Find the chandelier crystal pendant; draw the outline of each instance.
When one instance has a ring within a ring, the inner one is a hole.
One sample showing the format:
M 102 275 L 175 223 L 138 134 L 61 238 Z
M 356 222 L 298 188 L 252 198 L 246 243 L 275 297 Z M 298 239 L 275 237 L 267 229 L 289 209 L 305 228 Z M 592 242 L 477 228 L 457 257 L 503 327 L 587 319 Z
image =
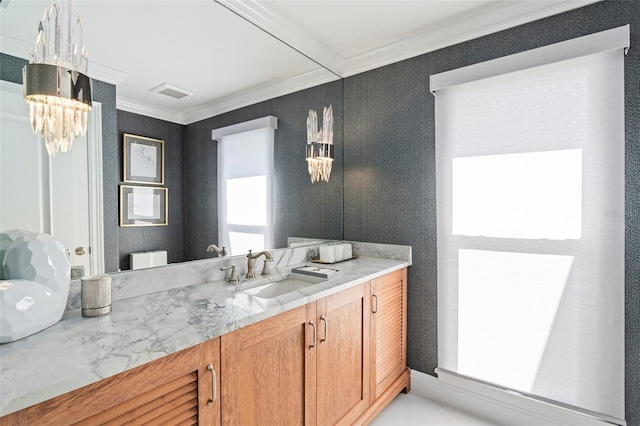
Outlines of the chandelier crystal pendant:
M 65 152 L 71 149 L 74 138 L 80 134 L 85 135 L 87 129 L 88 113 L 91 109 L 91 79 L 87 76 L 88 60 L 87 50 L 83 43 L 83 28 L 79 13 L 76 12 L 72 0 L 53 0 L 51 7 L 45 10 L 44 16 L 38 27 L 38 34 L 30 55 L 30 63 L 23 68 L 23 96 L 30 109 L 30 119 L 33 132 L 41 134 L 44 138 L 49 155 L 54 155 L 59 151 Z
M 334 156 L 333 133 L 334 125 L 332 107 L 330 104 L 329 108 L 325 107 L 323 113 L 323 126 L 321 130 L 318 130 L 318 126 L 317 113 L 313 110 L 309 110 L 309 114 L 307 120 L 307 135 L 306 158 L 308 165 L 308 170 L 311 177 L 311 182 L 314 183 L 322 180 L 328 182 L 330 177 Z

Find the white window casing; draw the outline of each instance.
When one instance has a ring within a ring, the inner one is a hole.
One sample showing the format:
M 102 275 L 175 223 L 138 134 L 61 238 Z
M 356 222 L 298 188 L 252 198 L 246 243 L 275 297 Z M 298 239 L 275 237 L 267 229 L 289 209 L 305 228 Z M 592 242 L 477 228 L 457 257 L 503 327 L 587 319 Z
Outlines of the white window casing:
M 268 116 L 246 122 L 213 130 L 212 138 L 217 141 L 218 217 L 218 244 L 227 248 L 227 252 L 231 255 L 246 253 L 250 250 L 257 251 L 273 248 L 273 181 L 274 159 L 274 132 L 277 127 L 277 117 Z

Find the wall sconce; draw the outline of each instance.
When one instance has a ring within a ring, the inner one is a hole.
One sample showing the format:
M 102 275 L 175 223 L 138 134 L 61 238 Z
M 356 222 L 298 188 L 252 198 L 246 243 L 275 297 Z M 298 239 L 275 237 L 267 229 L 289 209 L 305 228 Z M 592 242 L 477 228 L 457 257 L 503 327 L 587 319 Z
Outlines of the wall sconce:
M 60 149 L 63 153 L 71 149 L 74 137 L 86 134 L 88 115 L 92 105 L 91 96 L 91 79 L 87 76 L 88 60 L 87 50 L 83 43 L 83 31 L 80 15 L 75 12 L 72 0 L 53 0 L 51 7 L 45 10 L 44 16 L 38 27 L 38 35 L 30 56 L 30 63 L 23 68 L 23 91 L 24 101 L 30 106 L 30 119 L 33 132 L 41 134 L 44 138 L 49 155 L 55 155 Z
M 322 129 L 318 131 L 317 115 L 315 111 L 309 109 L 309 115 L 307 119 L 307 135 L 306 158 L 308 165 L 308 169 L 312 183 L 322 180 L 328 182 L 330 177 L 334 157 L 333 134 L 334 123 L 333 120 L 332 105 L 325 107 L 323 113 L 323 125 Z

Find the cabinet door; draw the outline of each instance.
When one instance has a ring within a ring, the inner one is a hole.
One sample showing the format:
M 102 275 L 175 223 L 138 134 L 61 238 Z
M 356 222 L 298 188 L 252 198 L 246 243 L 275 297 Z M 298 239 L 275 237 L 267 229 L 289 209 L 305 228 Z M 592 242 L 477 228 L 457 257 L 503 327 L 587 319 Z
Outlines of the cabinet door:
M 314 334 L 315 302 L 286 312 L 222 336 L 221 340 L 222 370 L 224 377 L 222 381 L 222 423 L 226 425 L 274 425 L 278 424 L 295 425 L 315 422 L 315 371 L 316 355 Z
M 406 369 L 406 298 L 407 272 L 406 268 L 376 279 L 371 282 L 371 332 L 372 350 L 371 365 L 372 371 L 370 384 L 372 401 L 379 397 Z
M 369 282 L 327 297 L 317 301 L 318 337 L 317 368 L 317 417 L 319 425 L 351 424 L 365 411 L 369 404 L 369 329 L 370 312 L 369 301 Z
M 16 414 L 23 424 L 80 424 L 93 425 L 107 423 L 117 425 L 132 425 L 148 423 L 157 424 L 208 424 L 216 424 L 215 407 L 199 404 L 199 389 L 202 384 L 201 365 L 201 355 L 209 362 L 217 363 L 219 338 L 201 345 L 184 350 L 60 396 L 25 409 Z M 201 347 L 206 348 L 206 354 L 199 353 Z

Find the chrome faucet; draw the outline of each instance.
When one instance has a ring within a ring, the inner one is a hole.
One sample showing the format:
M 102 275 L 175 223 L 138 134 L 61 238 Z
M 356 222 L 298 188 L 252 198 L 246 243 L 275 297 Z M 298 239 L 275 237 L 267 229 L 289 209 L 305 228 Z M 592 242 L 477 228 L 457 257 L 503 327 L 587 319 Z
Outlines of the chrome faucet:
M 221 249 L 217 246 L 213 244 L 212 244 L 207 247 L 207 251 L 209 252 L 214 251 L 218 254 L 219 257 L 223 257 L 226 256 L 227 253 L 225 247 L 221 247 L 223 248 Z
M 248 258 L 246 278 L 255 278 L 255 274 L 253 270 L 253 261 L 263 255 L 265 256 L 264 264 L 263 269 L 261 275 L 266 276 L 271 275 L 268 266 L 269 262 L 273 261 L 272 255 L 267 251 L 262 251 L 256 254 L 252 254 L 252 250 L 249 250 L 247 257 Z

